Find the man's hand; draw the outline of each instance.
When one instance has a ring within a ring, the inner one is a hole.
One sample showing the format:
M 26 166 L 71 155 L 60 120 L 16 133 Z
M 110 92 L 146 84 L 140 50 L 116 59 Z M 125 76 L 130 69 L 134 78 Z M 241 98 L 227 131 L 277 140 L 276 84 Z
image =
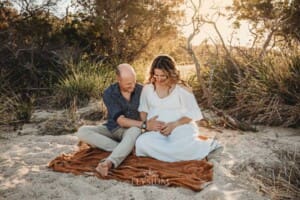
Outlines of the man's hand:
M 165 125 L 165 123 L 161 121 L 157 120 L 158 116 L 155 116 L 146 121 L 147 129 L 149 131 L 161 131 L 161 130 Z

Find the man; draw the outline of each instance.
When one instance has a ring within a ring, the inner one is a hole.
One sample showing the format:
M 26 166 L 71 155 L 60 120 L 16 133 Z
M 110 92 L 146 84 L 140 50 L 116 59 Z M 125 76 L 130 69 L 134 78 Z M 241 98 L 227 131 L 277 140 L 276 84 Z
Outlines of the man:
M 121 163 L 130 153 L 134 147 L 136 139 L 141 133 L 141 129 L 160 129 L 162 126 L 162 122 L 156 121 L 157 116 L 152 118 L 147 121 L 141 121 L 138 113 L 139 100 L 142 89 L 142 85 L 136 83 L 136 75 L 134 69 L 128 64 L 125 63 L 118 66 L 116 72 L 116 77 L 117 83 L 115 83 L 110 86 L 104 91 L 103 100 L 108 112 L 107 121 L 105 124 L 96 126 L 81 126 L 76 134 L 76 136 L 81 140 L 91 145 L 107 151 L 113 152 L 104 160 L 101 160 L 96 168 L 96 169 L 103 177 L 107 176 L 110 169 L 118 167 Z

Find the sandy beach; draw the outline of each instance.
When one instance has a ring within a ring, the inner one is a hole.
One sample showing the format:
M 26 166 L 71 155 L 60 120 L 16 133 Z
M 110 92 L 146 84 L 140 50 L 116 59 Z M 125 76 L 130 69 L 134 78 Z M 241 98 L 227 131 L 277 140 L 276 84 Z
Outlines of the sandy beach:
M 259 132 L 245 132 L 223 129 L 221 132 L 211 129 L 200 127 L 201 133 L 210 137 L 216 137 L 224 147 L 209 155 L 209 161 L 214 164 L 214 177 L 212 182 L 200 192 L 193 192 L 192 190 L 181 188 L 172 188 L 164 186 L 155 185 L 143 186 L 134 186 L 130 184 L 113 180 L 102 180 L 92 176 L 76 176 L 72 174 L 61 173 L 55 172 L 48 168 L 47 164 L 57 156 L 63 153 L 70 153 L 78 149 L 77 145 L 78 141 L 74 134 L 58 135 L 40 135 L 39 132 L 41 126 L 37 123 L 23 125 L 23 130 L 13 131 L 1 132 L 0 147 L 0 199 L 18 200 L 47 199 L 151 199 L 178 199 L 182 200 L 193 199 L 204 199 L 208 200 L 223 199 L 242 199 L 247 200 L 272 199 L 272 197 L 264 193 L 264 189 L 259 183 L 255 177 L 261 174 L 267 174 L 269 169 L 276 168 L 280 168 L 283 163 L 281 159 L 281 152 L 299 153 L 300 145 L 300 133 L 299 129 L 294 129 L 275 127 L 257 127 Z

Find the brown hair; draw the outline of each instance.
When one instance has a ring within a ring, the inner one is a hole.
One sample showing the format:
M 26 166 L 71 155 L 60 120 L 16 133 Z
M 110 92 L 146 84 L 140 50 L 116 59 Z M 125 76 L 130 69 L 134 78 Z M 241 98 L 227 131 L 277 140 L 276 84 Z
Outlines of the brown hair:
M 178 69 L 176 67 L 176 63 L 174 59 L 170 56 L 166 54 L 162 54 L 162 55 L 157 56 L 152 62 L 149 74 L 148 83 L 150 83 L 154 84 L 155 81 L 154 76 L 154 71 L 155 69 L 159 69 L 165 72 L 168 78 L 168 79 L 170 86 L 178 83 L 183 85 L 188 86 L 184 81 L 180 79 L 180 73 Z

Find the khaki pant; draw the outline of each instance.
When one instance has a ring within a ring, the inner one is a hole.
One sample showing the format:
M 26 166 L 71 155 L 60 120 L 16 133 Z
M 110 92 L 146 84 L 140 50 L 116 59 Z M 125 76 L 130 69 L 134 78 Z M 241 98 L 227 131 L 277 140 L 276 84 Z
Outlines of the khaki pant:
M 111 133 L 104 125 L 99 125 L 97 126 L 83 126 L 79 128 L 75 135 L 81 140 L 93 146 L 95 146 L 103 150 L 112 152 L 107 159 L 113 163 L 114 167 L 118 167 L 121 163 L 131 152 L 135 146 L 135 142 L 137 138 L 141 133 L 141 129 L 136 127 L 132 127 L 127 129 L 123 128 L 120 128 Z

